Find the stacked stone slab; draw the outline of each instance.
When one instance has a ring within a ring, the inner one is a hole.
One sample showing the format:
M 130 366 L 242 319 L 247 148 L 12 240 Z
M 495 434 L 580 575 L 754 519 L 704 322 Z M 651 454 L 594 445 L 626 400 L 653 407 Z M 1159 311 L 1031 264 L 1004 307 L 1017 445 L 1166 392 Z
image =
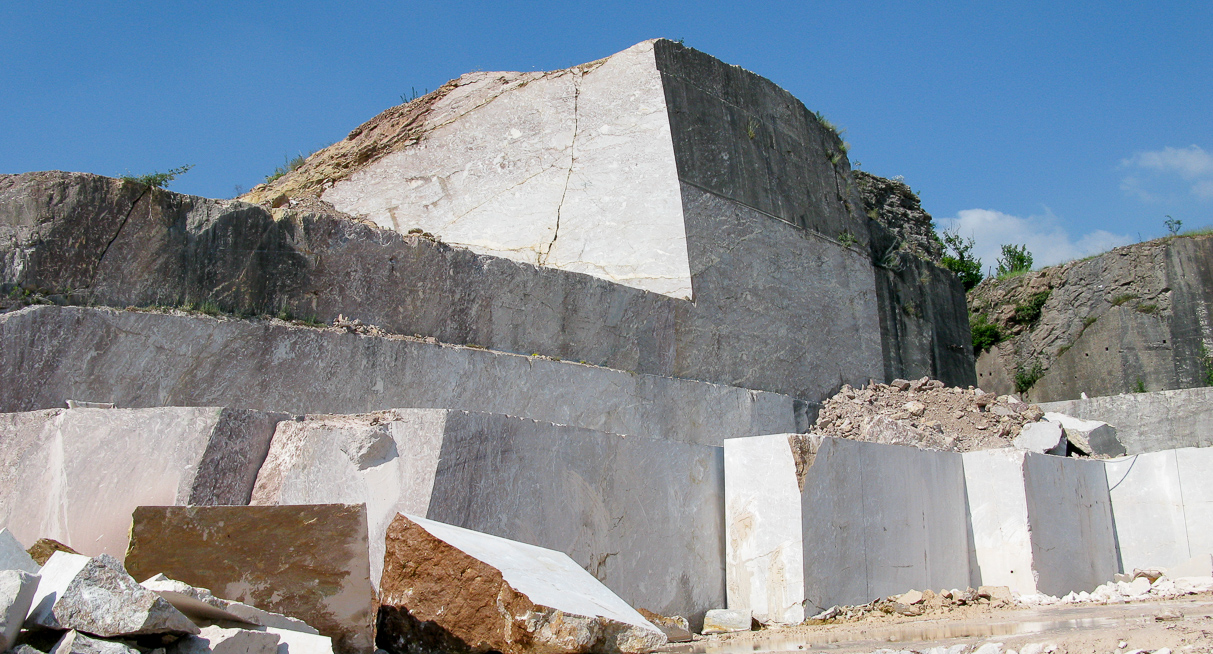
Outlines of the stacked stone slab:
M 963 453 L 968 508 L 977 570 L 975 577 L 982 585 L 1005 586 L 1021 594 L 1043 593 L 1056 596 L 1091 590 L 1108 581 L 1119 570 L 1111 504 L 1103 462 L 1006 449 Z
M 247 504 L 258 472 L 268 450 L 275 424 L 287 416 L 243 409 L 164 407 L 144 409 L 55 409 L 22 413 L 0 414 L 0 527 L 8 527 L 18 539 L 29 543 L 44 537 L 57 539 L 82 552 L 122 557 L 126 550 L 132 510 L 141 504 Z
M 965 588 L 971 581 L 962 461 L 960 454 L 815 436 L 779 435 L 726 441 L 726 554 L 730 608 L 756 609 L 771 622 L 794 622 L 803 617 L 797 610 L 798 604 L 815 613 L 834 605 L 862 604 L 876 598 L 922 588 Z
M 1105 466 L 1116 528 L 1118 552 L 1122 570 L 1130 571 L 1136 568 L 1167 568 L 1184 562 L 1195 556 L 1213 554 L 1213 481 L 1208 473 L 1213 467 L 1213 448 L 1184 448 L 1136 455 L 1105 462 Z
M 724 604 L 721 515 L 723 479 L 721 448 L 618 435 L 494 414 L 428 409 L 401 409 L 357 416 L 309 416 L 301 421 L 280 423 L 252 496 L 253 504 L 367 503 L 372 579 L 378 580 L 388 524 L 401 512 L 565 553 L 632 605 L 667 615 L 684 615 L 697 623 L 704 611 Z

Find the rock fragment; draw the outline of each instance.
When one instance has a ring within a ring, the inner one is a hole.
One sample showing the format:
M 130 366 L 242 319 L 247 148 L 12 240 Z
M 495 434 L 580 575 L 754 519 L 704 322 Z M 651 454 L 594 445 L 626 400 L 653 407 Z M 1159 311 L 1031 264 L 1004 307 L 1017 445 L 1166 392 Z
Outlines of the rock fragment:
M 646 619 L 663 632 L 669 642 L 686 642 L 692 640 L 692 634 L 687 618 L 680 616 L 665 616 L 641 608 L 637 611 Z
M 1048 412 L 1043 415 L 1046 420 L 1059 423 L 1070 441 L 1086 453 L 1112 457 L 1126 455 L 1126 449 L 1119 439 L 1115 427 L 1105 422 L 1094 420 L 1086 420 L 1060 413 Z
M 40 577 L 23 570 L 0 570 L 0 652 L 8 650 L 16 640 L 32 602 Z
M 122 643 L 90 637 L 75 630 L 71 630 L 64 635 L 48 654 L 141 654 L 138 650 Z
M 78 554 L 80 553 L 68 546 L 53 539 L 47 538 L 39 538 L 27 551 L 28 555 L 40 566 L 45 564 L 54 553 L 60 551 L 72 554 Z
M 703 635 L 719 634 L 746 631 L 750 631 L 752 626 L 752 616 L 750 611 L 741 609 L 714 609 L 706 612 L 702 631 Z
M 1034 452 L 1058 455 L 1064 455 L 1066 451 L 1066 440 L 1064 432 L 1060 424 L 1055 422 L 1044 421 L 1025 424 L 1021 429 L 1019 435 L 1014 442 L 1014 446 L 1018 449 Z
M 11 532 L 6 528 L 0 530 L 0 570 L 19 570 L 34 574 L 38 573 L 40 564 L 34 561 Z
M 197 588 L 169 578 L 161 573 L 141 583 L 144 587 L 154 591 L 197 624 L 217 621 L 242 622 L 252 625 L 285 629 L 318 635 L 318 631 L 301 620 L 280 614 L 267 611 L 239 602 L 216 597 L 207 588 Z
M 377 645 L 391 654 L 431 651 L 476 652 L 494 650 L 503 654 L 582 652 L 638 652 L 651 650 L 667 642 L 664 634 L 565 554 L 419 518 L 398 515 L 388 528 L 381 590 Z
M 25 624 L 27 628 L 76 629 L 99 637 L 109 637 L 164 633 L 175 634 L 197 634 L 199 629 L 187 617 L 153 592 L 139 585 L 117 560 L 107 555 L 91 558 L 57 551 L 42 568 L 40 580 Z
M 265 631 L 209 626 L 201 629 L 200 634 L 188 636 L 180 640 L 169 650 L 169 654 L 276 654 L 280 639 L 279 635 Z

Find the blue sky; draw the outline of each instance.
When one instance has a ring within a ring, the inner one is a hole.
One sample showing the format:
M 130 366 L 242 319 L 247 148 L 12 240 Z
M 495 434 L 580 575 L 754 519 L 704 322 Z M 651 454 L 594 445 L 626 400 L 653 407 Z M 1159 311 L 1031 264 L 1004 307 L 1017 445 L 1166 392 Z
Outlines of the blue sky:
M 663 2 L 238 3 L 232 2 L 6 3 L 0 12 L 0 173 L 58 169 L 117 175 L 196 165 L 172 189 L 212 197 L 227 197 L 260 181 L 288 156 L 325 146 L 416 89 L 420 93 L 471 70 L 546 70 L 595 60 L 648 38 L 669 37 L 770 78 L 845 129 L 853 163 L 880 176 L 903 176 L 938 222 L 975 236 L 987 266 L 1001 242 L 1025 242 L 1044 264 L 1163 234 L 1166 214 L 1183 221 L 1185 229 L 1213 225 L 1213 2 L 868 3 L 852 2 Z

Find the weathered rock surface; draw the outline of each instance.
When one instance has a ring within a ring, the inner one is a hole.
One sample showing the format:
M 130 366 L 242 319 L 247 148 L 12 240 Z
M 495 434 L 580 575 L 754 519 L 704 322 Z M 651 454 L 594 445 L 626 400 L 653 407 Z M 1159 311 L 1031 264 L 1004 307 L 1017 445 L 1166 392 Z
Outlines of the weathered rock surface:
M 40 538 L 26 550 L 29 555 L 39 566 L 44 565 L 49 558 L 56 552 L 62 551 L 70 554 L 78 554 L 80 553 L 68 546 L 53 539 L 47 538 Z
M 918 197 L 902 179 L 887 179 L 859 170 L 852 170 L 852 175 L 866 214 L 892 232 L 902 244 L 901 249 L 939 265 L 943 254 L 943 246 L 936 234 L 932 216 L 923 210 Z
M 1030 371 L 1039 364 L 1042 374 L 1027 392 L 1032 401 L 1045 402 L 1076 399 L 1084 393 L 1092 397 L 1146 390 L 1151 391 L 1204 386 L 1212 363 L 1202 345 L 1213 341 L 1213 326 L 1207 320 L 1213 305 L 1213 236 L 1167 238 L 1121 247 L 1093 258 L 1050 267 L 1003 280 L 990 279 L 970 291 L 968 301 L 973 314 L 999 326 L 1007 339 L 977 358 L 978 384 L 987 391 L 1006 394 L 1015 390 L 1016 371 Z M 1039 298 L 1045 298 L 1035 318 L 1029 307 Z
M 0 652 L 6 651 L 13 645 L 29 611 L 40 579 L 39 575 L 19 570 L 5 569 L 0 571 Z
M 428 409 L 399 409 L 362 415 L 308 416 L 301 421 L 280 423 L 253 494 L 253 504 L 367 503 L 372 579 L 378 584 L 385 532 L 397 513 L 406 513 L 565 553 L 630 604 L 699 620 L 704 610 L 724 603 L 720 546 L 723 474 L 720 448 L 606 433 L 494 414 Z
M 340 331 L 291 326 L 275 321 L 218 320 L 208 317 L 40 305 L 0 316 L 0 377 L 12 383 L 0 384 L 0 409 L 13 411 L 62 406 L 63 398 L 84 396 L 111 399 L 121 406 L 226 406 L 296 413 L 356 413 L 407 406 L 486 411 L 611 432 L 714 445 L 729 437 L 804 429 L 806 405 L 787 396 L 687 380 L 634 374 L 570 362 L 428 343 L 421 339 L 371 337 Z
M 139 650 L 121 642 L 104 640 L 88 636 L 75 630 L 71 630 L 66 633 L 55 645 L 48 654 L 140 654 Z
M 134 511 L 126 563 L 131 573 L 145 578 L 160 573 L 192 586 L 211 589 L 216 595 L 302 620 L 332 640 L 334 650 L 340 654 L 368 654 L 374 649 L 372 631 L 374 592 L 369 579 L 366 509 L 360 505 L 140 507 Z
M 276 423 L 287 416 L 250 410 L 218 408 L 165 407 L 144 409 L 60 409 L 0 415 L 0 523 L 28 542 L 43 536 L 61 540 L 88 553 L 104 553 L 121 558 L 126 551 L 131 511 L 143 504 L 246 504 Z M 94 370 L 96 384 L 111 384 L 114 379 Z
M 213 622 L 239 622 L 266 627 L 273 627 L 313 634 L 320 634 L 317 630 L 298 619 L 260 609 L 243 603 L 216 597 L 207 588 L 197 588 L 169 578 L 161 573 L 142 582 L 142 586 L 155 592 L 196 623 Z
M 1128 455 L 1190 447 L 1213 447 L 1213 422 L 1210 410 L 1213 405 L 1213 388 L 1206 387 L 1142 393 L 1135 393 L 1047 403 L 1040 405 L 1045 411 L 1062 413 L 1082 419 L 1103 421 L 1115 426 L 1117 439 Z
M 752 617 L 750 611 L 739 609 L 716 609 L 706 612 L 703 629 L 701 633 L 705 635 L 717 634 L 746 631 L 750 631 L 752 624 Z
M 389 526 L 379 613 L 377 645 L 393 654 L 409 652 L 481 652 L 493 650 L 507 654 L 530 652 L 645 652 L 667 642 L 663 633 L 564 554 L 427 520 L 400 515 Z
M 188 636 L 174 643 L 169 650 L 173 654 L 277 654 L 280 639 L 279 635 L 263 631 L 213 626 L 202 627 L 199 634 Z
M 187 617 L 153 592 L 139 585 L 116 559 L 104 554 L 91 558 L 57 551 L 43 566 L 40 579 L 26 623 L 28 628 L 73 629 L 101 637 L 129 636 L 147 634 L 196 634 L 199 630 Z
M 8 528 L 2 528 L 0 532 L 0 570 L 18 570 L 34 574 L 39 571 L 40 565 L 32 559 L 25 549 Z

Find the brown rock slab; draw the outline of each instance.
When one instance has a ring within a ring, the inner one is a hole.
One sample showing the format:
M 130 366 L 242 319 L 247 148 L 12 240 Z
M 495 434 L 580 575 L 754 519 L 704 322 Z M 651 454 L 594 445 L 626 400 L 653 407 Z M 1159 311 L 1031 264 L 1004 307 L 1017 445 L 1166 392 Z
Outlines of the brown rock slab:
M 663 633 L 563 553 L 422 519 L 398 515 L 388 527 L 378 623 L 377 645 L 391 654 L 417 654 L 421 652 L 479 653 L 493 651 L 503 654 L 648 651 L 667 642 Z
M 55 552 L 62 551 L 71 554 L 80 554 L 70 547 L 53 539 L 47 538 L 39 538 L 33 545 L 28 548 L 27 553 L 39 566 L 44 565 Z
M 368 654 L 374 649 L 372 632 L 374 594 L 369 577 L 366 511 L 364 505 L 327 504 L 321 505 L 168 507 L 140 507 L 134 511 L 126 565 L 137 578 L 148 578 L 160 573 L 191 586 L 210 589 L 215 595 L 302 620 L 330 638 L 337 654 Z

